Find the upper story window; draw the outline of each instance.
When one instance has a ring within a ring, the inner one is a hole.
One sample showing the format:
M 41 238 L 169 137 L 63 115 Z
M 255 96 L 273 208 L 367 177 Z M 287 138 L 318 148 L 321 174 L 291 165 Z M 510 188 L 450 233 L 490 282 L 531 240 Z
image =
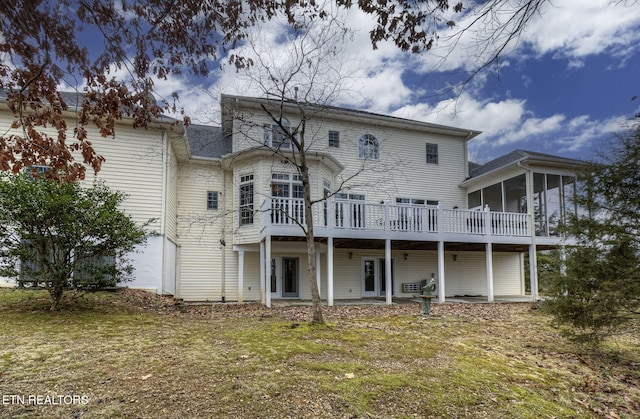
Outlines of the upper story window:
M 272 192 L 272 197 L 297 198 L 304 198 L 304 190 L 301 177 L 297 174 L 279 173 L 272 173 L 272 182 L 271 186 Z
M 359 139 L 358 154 L 359 158 L 363 159 L 372 160 L 380 160 L 380 148 L 379 143 L 376 137 L 371 134 L 365 134 Z
M 216 191 L 208 191 L 207 194 L 207 209 L 210 210 L 217 210 L 218 208 L 218 192 Z
M 339 148 L 340 146 L 340 135 L 339 131 L 328 131 L 328 143 L 329 147 Z
M 253 224 L 254 220 L 254 174 L 248 174 L 240 177 L 239 202 L 239 221 L 240 225 L 244 225 Z
M 292 145 L 290 136 L 291 128 L 288 119 L 282 117 L 282 127 L 278 124 L 263 124 L 263 144 L 274 149 L 291 149 Z
M 426 163 L 431 164 L 438 164 L 438 144 L 426 143 Z

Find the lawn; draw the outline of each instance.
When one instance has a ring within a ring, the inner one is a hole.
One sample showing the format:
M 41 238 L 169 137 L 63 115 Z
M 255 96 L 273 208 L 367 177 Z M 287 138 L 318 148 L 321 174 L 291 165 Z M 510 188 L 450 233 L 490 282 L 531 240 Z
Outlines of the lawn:
M 422 319 L 419 304 L 384 306 L 332 307 L 325 310 L 327 325 L 308 325 L 309 307 L 281 307 L 266 310 L 257 304 L 231 305 L 177 305 L 170 299 L 130 290 L 82 295 L 60 312 L 48 312 L 47 294 L 37 291 L 0 290 L 0 417 L 82 418 L 303 417 L 453 417 L 530 418 L 637 417 L 640 413 L 640 338 L 633 331 L 610 340 L 597 350 L 568 343 L 550 324 L 550 319 L 534 304 L 436 304 L 431 319 Z

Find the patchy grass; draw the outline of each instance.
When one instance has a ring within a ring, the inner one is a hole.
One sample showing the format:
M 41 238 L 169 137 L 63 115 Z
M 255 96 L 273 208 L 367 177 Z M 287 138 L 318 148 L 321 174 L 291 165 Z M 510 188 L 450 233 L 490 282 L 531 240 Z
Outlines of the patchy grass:
M 570 417 L 637 417 L 640 413 L 640 341 L 636 330 L 610 341 L 597 351 L 567 343 L 549 325 L 549 319 L 530 304 L 446 304 L 433 306 L 434 318 L 421 319 L 419 304 L 369 307 L 334 307 L 325 309 L 326 325 L 310 325 L 304 321 L 310 317 L 309 307 L 280 307 L 268 310 L 256 304 L 234 305 L 177 305 L 170 299 L 129 290 L 116 293 L 92 293 L 66 301 L 65 311 L 48 312 L 48 296 L 40 291 L 0 290 L 0 417 L 85 418 L 138 417 L 142 418 L 225 417 L 517 417 L 521 418 Z

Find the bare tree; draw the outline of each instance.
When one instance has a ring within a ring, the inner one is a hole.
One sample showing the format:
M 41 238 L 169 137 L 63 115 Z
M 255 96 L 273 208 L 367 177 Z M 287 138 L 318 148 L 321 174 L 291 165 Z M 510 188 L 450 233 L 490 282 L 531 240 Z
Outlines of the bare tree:
M 322 307 L 316 276 L 317 269 L 313 210 L 322 202 L 348 187 L 356 186 L 355 179 L 365 171 L 372 170 L 370 159 L 364 158 L 359 167 L 341 175 L 329 193 L 313 199 L 312 195 L 309 169 L 313 153 L 326 147 L 327 138 L 326 131 L 320 132 L 328 112 L 340 112 L 339 108 L 332 106 L 349 87 L 348 70 L 351 64 L 339 60 L 346 36 L 350 36 L 350 32 L 338 18 L 329 21 L 307 24 L 305 30 L 291 34 L 286 51 L 263 50 L 258 43 L 250 42 L 249 46 L 254 66 L 243 73 L 249 84 L 268 100 L 261 103 L 260 110 L 262 117 L 249 113 L 237 113 L 233 116 L 239 123 L 239 135 L 247 140 L 249 148 L 262 147 L 268 149 L 277 160 L 295 168 L 303 188 L 304 208 L 305 217 L 298 217 L 284 209 L 279 209 L 281 217 L 287 217 L 302 229 L 306 238 L 308 274 L 313 306 L 313 322 L 323 322 Z M 267 142 L 263 136 L 264 116 L 269 119 L 268 130 L 272 138 Z M 260 38 L 267 35 L 259 32 L 256 36 Z M 383 163 L 377 163 L 378 171 Z

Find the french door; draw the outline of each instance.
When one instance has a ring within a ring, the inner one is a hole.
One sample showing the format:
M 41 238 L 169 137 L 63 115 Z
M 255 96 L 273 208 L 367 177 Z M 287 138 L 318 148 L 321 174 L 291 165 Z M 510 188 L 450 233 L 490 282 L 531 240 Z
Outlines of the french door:
M 374 297 L 386 295 L 386 258 L 363 258 L 362 263 L 362 297 Z M 391 263 L 391 273 L 392 293 L 393 295 L 394 267 L 394 261 L 392 258 Z
M 272 298 L 298 298 L 300 293 L 299 274 L 299 258 L 295 257 L 274 257 L 271 261 L 270 289 Z

